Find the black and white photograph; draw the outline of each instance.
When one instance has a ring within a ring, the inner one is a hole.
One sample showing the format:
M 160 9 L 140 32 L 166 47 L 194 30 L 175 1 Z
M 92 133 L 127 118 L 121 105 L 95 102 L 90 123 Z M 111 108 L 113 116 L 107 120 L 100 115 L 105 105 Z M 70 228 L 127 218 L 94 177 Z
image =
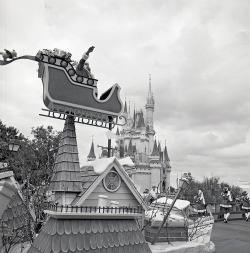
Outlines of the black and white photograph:
M 250 0 L 244 0 L 22 0 L 0 0 L 0 253 L 133 253 L 201 253 L 250 253 L 250 33 Z

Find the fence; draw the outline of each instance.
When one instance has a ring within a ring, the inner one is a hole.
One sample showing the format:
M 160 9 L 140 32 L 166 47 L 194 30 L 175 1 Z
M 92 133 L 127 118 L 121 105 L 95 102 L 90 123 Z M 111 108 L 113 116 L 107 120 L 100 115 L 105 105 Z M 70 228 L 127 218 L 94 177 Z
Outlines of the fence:
M 84 206 L 73 206 L 53 204 L 48 204 L 48 206 L 47 210 L 57 212 L 76 213 L 95 213 L 99 214 L 104 213 L 125 214 L 142 214 L 142 210 L 141 206 L 133 207 L 112 207 Z

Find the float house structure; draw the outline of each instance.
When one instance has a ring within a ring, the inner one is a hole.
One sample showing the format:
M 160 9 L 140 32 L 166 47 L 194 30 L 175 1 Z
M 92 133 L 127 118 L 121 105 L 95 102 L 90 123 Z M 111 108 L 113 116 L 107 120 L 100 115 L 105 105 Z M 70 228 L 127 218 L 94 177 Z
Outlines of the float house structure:
M 3 243 L 4 241 L 14 245 L 19 242 L 29 240 L 30 236 L 28 229 L 28 227 L 34 225 L 35 215 L 32 211 L 28 209 L 20 192 L 18 184 L 15 179 L 12 171 L 6 170 L 1 171 L 0 169 L 0 222 L 0 249 L 4 246 Z
M 54 194 L 54 201 L 45 212 L 50 216 L 46 223 L 30 248 L 28 253 L 56 253 L 63 252 L 67 253 L 80 252 L 124 252 L 128 253 L 136 252 L 146 253 L 151 251 L 140 229 L 136 220 L 142 218 L 146 207 L 140 195 L 135 188 L 131 180 L 120 163 L 115 157 L 89 162 L 80 169 L 79 164 L 74 122 L 73 118 L 68 116 L 62 133 L 52 178 L 50 189 Z

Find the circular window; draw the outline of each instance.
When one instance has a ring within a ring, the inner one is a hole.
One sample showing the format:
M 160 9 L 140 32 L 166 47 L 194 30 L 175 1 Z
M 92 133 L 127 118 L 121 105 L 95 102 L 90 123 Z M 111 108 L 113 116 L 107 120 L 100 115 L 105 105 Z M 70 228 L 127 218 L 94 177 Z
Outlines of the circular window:
M 103 180 L 103 182 L 104 186 L 107 191 L 113 192 L 118 190 L 121 184 L 121 179 L 117 172 L 115 171 L 110 171 L 105 177 Z

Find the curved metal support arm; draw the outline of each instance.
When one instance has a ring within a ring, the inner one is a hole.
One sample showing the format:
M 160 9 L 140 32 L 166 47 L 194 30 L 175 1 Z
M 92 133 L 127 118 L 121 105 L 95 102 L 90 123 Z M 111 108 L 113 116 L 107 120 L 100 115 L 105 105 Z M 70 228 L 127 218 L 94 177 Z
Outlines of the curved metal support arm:
M 31 60 L 39 62 L 40 60 L 38 57 L 34 56 L 24 55 L 26 56 L 17 57 L 11 60 L 7 61 L 0 60 L 0 65 L 6 65 L 11 63 L 16 60 L 24 59 Z

